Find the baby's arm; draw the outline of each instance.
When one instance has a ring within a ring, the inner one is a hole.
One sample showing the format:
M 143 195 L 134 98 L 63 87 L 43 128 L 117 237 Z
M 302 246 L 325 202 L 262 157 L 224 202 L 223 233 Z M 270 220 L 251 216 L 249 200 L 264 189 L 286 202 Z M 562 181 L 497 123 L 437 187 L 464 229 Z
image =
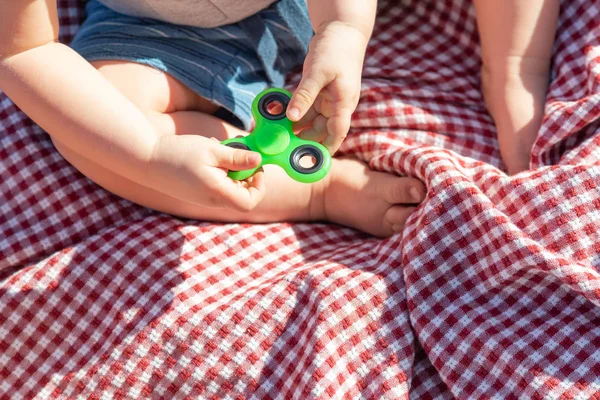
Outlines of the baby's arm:
M 298 126 L 312 123 L 312 128 L 302 134 L 305 138 L 320 141 L 333 153 L 339 148 L 349 129 L 351 116 L 357 106 L 360 93 L 361 75 L 365 53 L 374 25 L 377 4 L 377 0 L 308 0 L 309 13 L 316 34 L 311 42 L 304 66 L 302 79 L 291 101 L 288 111 L 288 117 L 294 121 L 299 121 Z
M 483 63 L 482 75 L 484 95 L 487 106 L 495 121 L 502 158 L 510 174 L 528 169 L 531 149 L 542 123 L 546 92 L 548 88 L 552 49 L 554 41 L 559 10 L 559 0 L 475 0 Z
M 246 188 L 226 179 L 226 171 L 217 167 L 246 169 L 257 166 L 261 158 L 250 160 L 247 152 L 228 148 L 203 137 L 183 135 L 163 140 L 142 112 L 112 85 L 94 68 L 70 48 L 58 43 L 58 20 L 55 0 L 0 0 L 0 88 L 27 114 L 56 140 L 76 153 L 124 177 L 182 200 L 213 207 L 223 206 L 246 210 L 257 205 L 264 191 L 257 187 Z
M 35 0 L 0 0 L 0 36 L 2 40 L 0 47 L 0 88 L 27 114 L 54 137 L 78 153 L 83 154 L 132 180 L 139 181 L 143 178 L 145 165 L 153 146 L 155 135 L 153 128 L 139 110 L 114 88 L 88 63 L 72 50 L 58 42 L 58 24 L 55 1 Z M 115 134 L 119 132 L 130 132 L 133 134 Z
M 315 32 L 318 33 L 330 23 L 341 23 L 358 30 L 367 42 L 372 34 L 374 24 L 377 4 L 377 0 L 308 0 L 308 8 Z

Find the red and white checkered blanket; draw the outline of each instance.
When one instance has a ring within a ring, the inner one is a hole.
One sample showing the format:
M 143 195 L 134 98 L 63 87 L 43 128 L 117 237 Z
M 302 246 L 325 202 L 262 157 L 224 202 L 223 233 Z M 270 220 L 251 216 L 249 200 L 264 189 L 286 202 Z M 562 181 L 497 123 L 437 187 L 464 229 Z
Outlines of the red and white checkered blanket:
M 383 4 L 366 61 L 362 98 L 345 151 L 371 163 L 372 168 L 419 177 L 428 185 L 428 197 L 410 219 L 404 235 L 381 241 L 345 228 L 321 224 L 223 225 L 186 221 L 154 213 L 111 195 L 80 175 L 57 154 L 47 136 L 5 97 L 0 97 L 0 280 L 0 398 L 217 398 L 221 399 L 330 398 L 600 398 L 600 0 L 564 0 L 545 121 L 532 153 L 533 170 L 511 178 L 503 174 L 492 121 L 485 110 L 480 91 L 477 34 L 470 0 L 397 0 Z M 59 1 L 63 40 L 70 40 L 82 18 L 81 1 Z

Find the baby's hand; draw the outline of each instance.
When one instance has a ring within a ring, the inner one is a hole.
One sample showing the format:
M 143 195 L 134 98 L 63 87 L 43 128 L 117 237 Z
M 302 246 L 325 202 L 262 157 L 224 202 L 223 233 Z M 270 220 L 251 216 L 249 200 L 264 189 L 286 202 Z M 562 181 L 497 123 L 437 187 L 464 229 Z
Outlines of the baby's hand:
M 321 142 L 326 146 L 331 154 L 337 151 L 349 131 L 351 116 L 359 101 L 362 68 L 368 39 L 361 30 L 347 23 L 335 21 L 324 24 L 318 28 L 310 44 L 308 54 L 304 63 L 303 76 L 288 106 L 287 115 L 290 120 L 294 121 L 296 130 L 310 127 L 299 135 L 305 139 Z
M 242 170 L 256 168 L 261 163 L 261 157 L 258 153 L 232 148 L 222 145 L 218 141 L 195 135 L 178 135 L 176 136 L 163 136 L 157 141 L 151 158 L 148 163 L 148 179 L 151 186 L 176 198 L 211 208 L 228 208 L 244 212 L 250 211 L 257 206 L 264 196 L 265 190 L 262 170 L 243 182 L 234 181 L 227 176 L 228 170 Z

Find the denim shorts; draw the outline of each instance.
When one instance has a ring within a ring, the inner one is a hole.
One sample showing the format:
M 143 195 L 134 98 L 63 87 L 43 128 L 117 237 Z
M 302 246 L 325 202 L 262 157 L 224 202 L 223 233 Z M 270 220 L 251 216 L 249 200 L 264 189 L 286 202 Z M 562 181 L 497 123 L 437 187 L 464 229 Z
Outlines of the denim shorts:
M 239 22 L 214 28 L 201 28 L 171 24 L 154 19 L 134 17 L 118 13 L 93 0 L 86 3 L 86 18 L 71 44 L 72 48 L 89 61 L 114 60 L 135 62 L 153 67 L 170 75 L 201 96 L 220 106 L 218 116 L 240 128 L 249 129 L 252 123 L 251 106 L 254 97 L 267 87 L 282 87 L 287 74 L 302 65 L 313 31 L 304 0 L 280 0 L 258 13 Z

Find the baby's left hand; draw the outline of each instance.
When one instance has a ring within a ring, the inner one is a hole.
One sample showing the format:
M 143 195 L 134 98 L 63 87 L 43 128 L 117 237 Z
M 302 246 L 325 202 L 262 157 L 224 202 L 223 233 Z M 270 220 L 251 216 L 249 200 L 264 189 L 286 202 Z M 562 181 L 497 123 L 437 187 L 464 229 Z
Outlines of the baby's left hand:
M 302 78 L 288 106 L 287 115 L 290 120 L 294 121 L 296 130 L 308 128 L 300 133 L 301 138 L 322 142 L 332 155 L 337 151 L 349 131 L 351 116 L 359 101 L 362 68 L 368 39 L 359 29 L 343 22 L 333 21 L 319 27 L 310 44 L 308 54 L 304 63 Z

